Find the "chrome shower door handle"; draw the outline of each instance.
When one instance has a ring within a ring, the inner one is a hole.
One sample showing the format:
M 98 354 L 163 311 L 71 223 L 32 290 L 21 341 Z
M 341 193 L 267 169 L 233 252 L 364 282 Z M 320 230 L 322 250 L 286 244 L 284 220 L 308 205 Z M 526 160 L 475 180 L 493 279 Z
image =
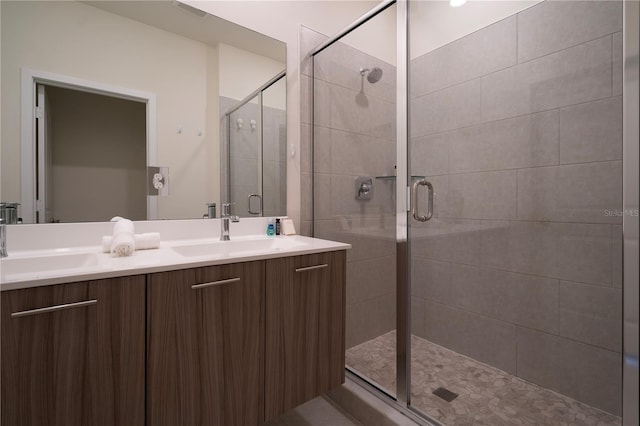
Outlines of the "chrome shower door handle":
M 412 194 L 411 207 L 412 215 L 414 219 L 421 222 L 425 222 L 431 219 L 433 215 L 433 193 L 434 193 L 432 184 L 424 179 L 419 179 L 414 182 L 412 188 Z M 427 186 L 428 196 L 428 200 L 427 215 L 421 215 L 418 210 L 419 209 L 418 204 L 418 192 L 419 186 Z
M 262 202 L 263 204 L 262 196 L 259 194 L 249 194 L 248 199 L 248 213 L 254 215 L 261 215 L 262 213 L 263 207 Z M 260 209 L 257 211 L 253 211 L 252 208 L 251 204 L 251 200 L 253 197 L 257 197 L 259 201 L 258 209 Z

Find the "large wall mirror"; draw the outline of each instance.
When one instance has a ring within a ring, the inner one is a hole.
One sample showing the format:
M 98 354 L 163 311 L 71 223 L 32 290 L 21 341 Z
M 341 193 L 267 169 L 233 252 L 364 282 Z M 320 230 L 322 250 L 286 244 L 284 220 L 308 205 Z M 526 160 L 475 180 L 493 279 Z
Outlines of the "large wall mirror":
M 286 65 L 286 44 L 175 1 L 1 1 L 1 115 L 1 202 L 20 203 L 18 214 L 27 223 L 106 221 L 118 214 L 135 220 L 201 218 L 211 211 L 206 204 L 234 201 L 234 213 L 242 216 L 286 214 L 286 123 L 286 86 L 283 75 Z M 251 204 L 250 194 L 260 195 L 260 206 Z M 253 184 L 250 188 L 240 188 L 250 178 Z

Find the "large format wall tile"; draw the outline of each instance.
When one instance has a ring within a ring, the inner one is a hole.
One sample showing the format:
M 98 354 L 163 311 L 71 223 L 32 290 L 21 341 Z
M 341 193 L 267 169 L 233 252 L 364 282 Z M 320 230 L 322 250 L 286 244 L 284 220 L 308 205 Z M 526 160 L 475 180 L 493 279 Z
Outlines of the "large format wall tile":
M 370 227 L 376 231 L 368 233 L 366 228 L 360 231 L 356 229 L 355 230 L 345 229 L 342 217 L 341 219 L 323 220 L 316 221 L 316 228 L 315 226 L 316 237 L 331 240 L 347 243 L 352 245 L 351 249 L 347 251 L 347 262 L 390 256 L 395 256 L 396 245 L 395 228 L 387 230 L 379 228 L 379 223 L 374 225 L 373 220 Z M 359 217 L 356 221 L 360 222 Z
M 543 220 L 563 222 L 601 223 L 621 223 L 622 218 L 606 213 L 622 209 L 622 161 L 604 162 L 567 165 L 518 170 L 518 218 L 526 220 Z
M 612 225 L 612 237 L 611 242 L 612 246 L 611 250 L 612 258 L 612 286 L 618 288 L 622 288 L 623 262 L 623 244 L 622 225 Z
M 554 390 L 588 404 L 616 415 L 620 415 L 621 409 L 621 395 L 622 359 L 621 354 L 548 334 L 522 328 L 518 328 L 518 376 L 541 386 Z
M 443 175 L 449 173 L 449 155 L 450 143 L 449 132 L 445 132 L 416 138 L 412 138 L 409 147 L 410 154 L 409 156 L 412 175 L 425 176 L 430 176 Z
M 322 144 L 329 140 L 331 144 L 331 173 L 338 174 L 363 175 L 372 177 L 391 174 L 396 163 L 396 144 L 390 141 L 360 134 L 346 132 L 339 130 L 329 130 L 330 134 L 323 137 Z M 373 182 L 376 187 L 381 182 Z
M 416 297 L 411 297 L 411 317 L 410 332 L 411 334 L 419 337 L 426 338 L 425 331 L 425 303 L 424 299 Z
M 430 300 L 446 304 L 454 304 L 451 289 L 451 264 L 446 262 L 435 261 L 413 256 L 411 264 L 411 292 L 412 296 Z
M 332 200 L 331 175 L 316 173 L 312 175 L 309 173 L 309 179 L 313 178 L 313 191 L 307 194 L 305 193 L 302 194 L 302 202 L 312 204 L 313 214 L 315 220 L 332 218 Z M 302 175 L 306 178 L 307 173 Z
M 480 246 L 481 220 L 466 220 L 440 219 L 434 218 L 422 226 L 412 226 L 411 249 L 412 255 L 429 259 L 475 265 L 480 265 Z
M 622 1 L 567 1 L 547 0 L 518 13 L 518 62 L 523 62 L 613 33 L 622 29 Z
M 465 174 L 449 175 L 445 212 L 440 211 L 441 216 L 460 219 L 510 219 L 516 217 L 516 170 L 507 171 L 472 173 Z
M 610 35 L 602 38 L 533 60 L 486 76 L 482 78 L 482 121 L 490 121 L 527 114 L 604 98 L 611 95 L 612 70 L 611 61 L 612 40 Z
M 425 333 L 428 340 L 446 347 L 498 368 L 509 373 L 516 374 L 516 327 L 510 324 L 466 311 L 431 302 L 427 300 L 425 310 Z
M 312 200 L 313 192 L 313 181 L 311 173 L 302 172 L 300 175 L 300 187 L 301 209 L 301 220 L 307 220 L 309 221 L 313 219 L 313 204 Z
M 329 122 L 327 127 L 344 131 L 377 137 L 391 141 L 395 141 L 396 123 L 395 103 L 387 101 L 353 90 L 334 85 L 329 85 L 328 99 Z M 316 113 L 315 118 L 322 117 L 319 124 L 325 121 L 323 106 L 320 106 L 321 110 Z M 320 91 L 325 90 L 320 87 Z
M 377 258 L 351 262 L 347 262 L 347 283 L 346 296 L 347 304 L 353 304 L 362 301 L 372 299 L 387 293 L 394 292 L 396 285 L 395 262 L 395 256 L 386 256 L 388 257 Z
M 591 285 L 563 281 L 560 285 L 560 335 L 576 340 L 614 351 L 621 352 L 622 348 L 622 290 Z
M 312 149 L 313 127 L 312 125 L 305 123 L 301 123 L 300 126 L 299 157 L 300 157 L 300 171 L 310 173 L 313 171 L 312 164 L 312 160 L 313 154 Z
M 427 54 L 421 56 L 412 61 L 410 69 L 411 97 L 419 96 L 485 75 L 490 73 L 516 64 L 516 16 L 512 16 L 461 38 Z
M 558 138 L 559 132 L 557 111 L 550 111 L 541 113 L 503 120 L 453 131 L 447 133 L 450 145 L 449 158 L 450 173 L 497 170 L 558 164 Z
M 607 99 L 565 108 L 560 110 L 560 163 L 574 163 L 595 161 L 616 160 L 622 159 L 622 97 L 615 97 Z
M 613 90 L 612 95 L 615 96 L 622 95 L 622 88 L 623 84 L 622 79 L 622 74 L 623 63 L 622 59 L 623 55 L 623 41 L 622 34 L 623 33 L 619 32 L 613 35 L 613 46 L 612 59 L 613 63 L 612 72 L 613 73 L 612 77 L 613 81 L 612 82 Z
M 390 331 L 395 329 L 395 309 L 396 305 L 395 292 L 386 294 L 379 297 L 351 305 L 347 305 L 346 310 L 346 349 L 347 349 Z
M 481 81 L 477 79 L 419 97 L 411 100 L 410 109 L 411 124 L 410 137 L 416 137 L 481 123 Z
M 481 241 L 482 264 L 491 268 L 568 280 L 609 286 L 611 282 L 611 225 L 596 224 L 555 223 L 549 222 L 483 221 Z
M 481 268 L 463 265 L 453 264 L 451 268 L 451 282 L 449 292 L 451 298 L 447 302 L 455 306 L 508 322 L 551 333 L 558 334 L 558 280 L 530 275 L 519 274 L 485 268 Z

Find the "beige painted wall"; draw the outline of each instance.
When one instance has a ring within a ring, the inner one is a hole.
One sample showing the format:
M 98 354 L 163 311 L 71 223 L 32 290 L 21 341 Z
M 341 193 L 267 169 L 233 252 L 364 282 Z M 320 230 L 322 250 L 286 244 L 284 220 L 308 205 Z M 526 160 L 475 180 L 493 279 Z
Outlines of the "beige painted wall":
M 51 72 L 121 87 L 155 93 L 157 97 L 157 164 L 170 167 L 170 196 L 158 198 L 159 218 L 190 217 L 201 217 L 205 209 L 204 203 L 219 199 L 219 174 L 218 120 L 209 118 L 218 116 L 218 71 L 217 50 L 195 41 L 114 15 L 84 4 L 72 2 L 24 2 L 2 1 L 2 123 L 2 198 L 9 200 L 20 200 L 20 68 L 24 67 Z M 179 126 L 183 129 L 181 135 L 175 131 Z M 202 135 L 198 136 L 198 129 L 202 129 Z
M 284 69 L 284 63 L 221 43 L 218 45 L 219 61 L 219 95 L 233 99 L 242 100 Z M 264 99 L 265 105 L 284 110 L 286 106 L 286 93 L 281 90 L 281 96 L 270 96 Z

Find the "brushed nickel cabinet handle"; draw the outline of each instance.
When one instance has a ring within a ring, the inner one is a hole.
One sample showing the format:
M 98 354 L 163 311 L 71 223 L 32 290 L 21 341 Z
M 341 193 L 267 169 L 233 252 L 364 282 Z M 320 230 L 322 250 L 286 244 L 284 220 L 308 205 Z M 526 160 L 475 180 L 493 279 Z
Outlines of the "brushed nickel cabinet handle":
M 27 316 L 53 312 L 69 309 L 82 307 L 86 307 L 92 305 L 97 304 L 97 299 L 96 299 L 66 304 L 58 305 L 47 307 L 30 310 L 15 312 L 11 314 L 11 318 L 17 318 Z
M 213 286 L 217 286 L 226 284 L 240 281 L 241 279 L 238 277 L 234 278 L 233 278 L 216 281 L 212 282 L 193 285 L 190 287 L 193 289 L 199 289 Z
M 303 272 L 312 270 L 321 269 L 329 266 L 327 265 L 329 264 L 318 264 L 320 265 L 316 265 L 307 267 L 296 268 L 295 271 L 296 272 Z

